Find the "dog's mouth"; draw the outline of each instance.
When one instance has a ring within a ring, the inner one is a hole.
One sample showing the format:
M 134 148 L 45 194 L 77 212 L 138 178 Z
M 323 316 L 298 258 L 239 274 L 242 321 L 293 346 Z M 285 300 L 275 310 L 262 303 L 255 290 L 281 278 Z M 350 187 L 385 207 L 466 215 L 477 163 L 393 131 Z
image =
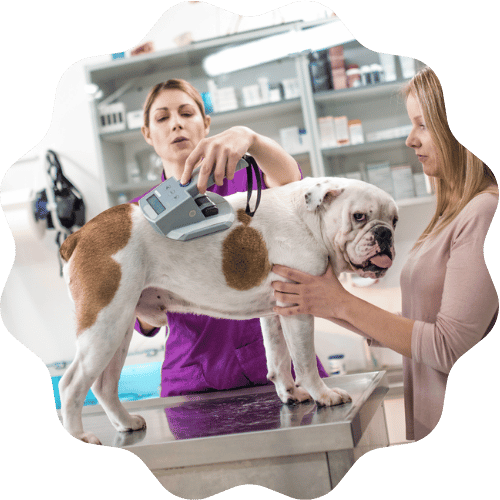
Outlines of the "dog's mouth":
M 393 261 L 393 257 L 392 253 L 389 248 L 382 251 L 374 255 L 361 264 L 354 264 L 351 260 L 350 263 L 351 265 L 356 272 L 362 276 L 379 277 L 383 276 L 387 270 L 392 266 Z

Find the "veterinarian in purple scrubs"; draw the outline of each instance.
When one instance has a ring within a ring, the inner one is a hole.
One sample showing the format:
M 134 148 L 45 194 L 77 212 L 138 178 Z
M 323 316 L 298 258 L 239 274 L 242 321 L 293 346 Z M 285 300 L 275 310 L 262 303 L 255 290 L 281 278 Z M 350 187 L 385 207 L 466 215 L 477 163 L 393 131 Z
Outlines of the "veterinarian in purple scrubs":
M 194 168 L 203 162 L 198 184 L 200 192 L 205 192 L 208 177 L 213 170 L 216 184 L 208 189 L 223 196 L 247 190 L 246 171 L 242 170 L 235 173 L 236 164 L 245 153 L 252 155 L 261 169 L 263 188 L 277 186 L 300 180 L 301 173 L 295 160 L 274 141 L 242 126 L 233 127 L 208 139 L 211 117 L 206 115 L 202 98 L 196 89 L 185 80 L 170 80 L 155 86 L 150 92 L 144 106 L 144 124 L 142 131 L 146 142 L 152 146 L 163 162 L 164 179 L 172 176 L 187 184 Z M 214 390 L 222 390 L 248 386 L 268 384 L 266 359 L 259 319 L 239 321 L 213 318 L 205 316 L 167 312 L 168 334 L 165 359 L 162 369 L 161 397 Z M 136 320 L 136 330 L 147 336 L 155 336 L 160 329 Z M 326 373 L 318 359 L 319 376 L 326 377 Z
M 425 68 L 418 73 L 404 89 L 408 113 L 413 127 L 405 143 L 416 152 L 425 173 L 431 177 L 436 190 L 437 204 L 435 215 L 416 243 L 401 273 L 402 315 L 392 314 L 354 296 L 345 290 L 329 268 L 324 276 L 316 277 L 280 266 L 274 266 L 272 271 L 296 283 L 273 282 L 276 298 L 291 305 L 274 309 L 281 315 L 310 314 L 331 320 L 368 337 L 370 342 L 390 348 L 403 355 L 405 407 L 407 439 L 418 440 L 428 435 L 437 424 L 441 416 L 448 374 L 456 360 L 485 336 L 493 326 L 498 312 L 498 297 L 484 261 L 483 250 L 485 238 L 498 203 L 498 186 L 490 169 L 455 140 L 448 126 L 442 89 L 438 79 L 432 70 Z

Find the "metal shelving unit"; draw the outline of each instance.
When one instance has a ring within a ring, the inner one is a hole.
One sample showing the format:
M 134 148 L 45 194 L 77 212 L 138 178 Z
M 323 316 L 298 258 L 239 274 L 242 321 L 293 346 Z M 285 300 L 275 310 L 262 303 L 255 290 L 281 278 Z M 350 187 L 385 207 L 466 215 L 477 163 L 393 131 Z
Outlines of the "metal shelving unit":
M 365 133 L 383 129 L 395 123 L 409 124 L 402 100 L 397 98 L 403 80 L 350 89 L 313 92 L 309 70 L 308 53 L 300 53 L 283 59 L 216 78 L 218 86 L 232 86 L 237 90 L 265 75 L 273 85 L 285 78 L 297 78 L 301 94 L 295 98 L 245 108 L 240 101 L 238 109 L 212 114 L 211 135 L 235 125 L 247 125 L 258 132 L 279 141 L 279 129 L 290 126 L 306 128 L 309 138 L 309 147 L 294 155 L 306 176 L 338 175 L 345 171 L 349 171 L 361 164 L 382 159 L 396 163 L 409 161 L 404 137 L 333 148 L 321 148 L 318 118 L 326 114 L 347 115 L 349 119 L 361 119 Z M 203 71 L 202 61 L 207 56 L 229 46 L 235 46 L 289 31 L 305 29 L 314 25 L 338 22 L 330 19 L 313 23 L 295 22 L 197 42 L 183 48 L 166 50 L 120 60 L 113 60 L 86 68 L 88 82 L 96 85 L 102 90 L 104 99 L 108 98 L 125 86 L 130 87 L 118 99 L 126 104 L 126 111 L 140 110 L 148 91 L 155 83 L 171 78 L 184 78 L 191 82 L 202 92 L 207 91 L 208 75 Z M 95 137 L 108 196 L 108 206 L 118 203 L 118 196 L 123 193 L 129 199 L 141 194 L 159 182 L 154 180 L 131 181 L 129 173 L 139 154 L 153 149 L 145 143 L 139 127 L 115 132 L 102 133 L 99 127 L 98 100 L 92 103 Z M 345 46 L 346 57 L 377 60 L 378 54 L 370 51 L 356 42 L 351 42 Z M 414 169 L 421 168 L 412 158 Z M 418 198 L 415 203 L 422 203 Z

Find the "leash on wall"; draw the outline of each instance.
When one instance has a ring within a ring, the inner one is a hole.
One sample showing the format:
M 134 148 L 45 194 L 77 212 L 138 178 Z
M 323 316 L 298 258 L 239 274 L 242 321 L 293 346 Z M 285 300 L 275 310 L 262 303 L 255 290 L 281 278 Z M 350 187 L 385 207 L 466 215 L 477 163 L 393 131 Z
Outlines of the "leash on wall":
M 62 262 L 59 254 L 59 250 L 64 240 L 76 230 L 85 224 L 85 204 L 82 196 L 80 192 L 64 174 L 61 163 L 57 154 L 52 150 L 47 150 L 46 157 L 47 167 L 46 171 L 47 183 L 47 188 L 38 192 L 36 197 L 35 206 L 35 220 L 46 220 L 48 229 L 55 229 L 57 232 L 55 240 L 58 247 L 58 256 L 60 267 L 60 276 L 62 276 Z

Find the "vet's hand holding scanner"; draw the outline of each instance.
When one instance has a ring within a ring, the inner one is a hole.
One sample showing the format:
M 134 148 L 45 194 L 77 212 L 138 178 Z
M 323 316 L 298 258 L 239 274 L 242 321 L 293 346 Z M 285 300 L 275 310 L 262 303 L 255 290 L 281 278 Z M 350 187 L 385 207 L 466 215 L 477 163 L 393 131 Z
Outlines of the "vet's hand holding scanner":
M 173 177 L 169 178 L 152 191 L 149 195 L 142 198 L 139 203 L 145 217 L 159 233 L 171 239 L 185 241 L 228 229 L 233 223 L 235 219 L 234 211 L 229 203 L 221 196 L 216 193 L 208 192 L 200 195 L 197 184 L 200 175 L 201 165 L 193 173 L 191 180 L 185 185 Z M 244 168 L 257 168 L 254 160 L 250 155 L 246 155 L 237 162 L 235 172 Z M 252 181 L 251 170 L 249 170 L 248 179 L 248 198 L 252 191 Z M 212 171 L 207 182 L 207 188 L 215 184 L 215 179 Z M 258 201 L 260 198 L 260 186 L 258 186 Z M 258 174 L 257 181 L 261 180 Z

